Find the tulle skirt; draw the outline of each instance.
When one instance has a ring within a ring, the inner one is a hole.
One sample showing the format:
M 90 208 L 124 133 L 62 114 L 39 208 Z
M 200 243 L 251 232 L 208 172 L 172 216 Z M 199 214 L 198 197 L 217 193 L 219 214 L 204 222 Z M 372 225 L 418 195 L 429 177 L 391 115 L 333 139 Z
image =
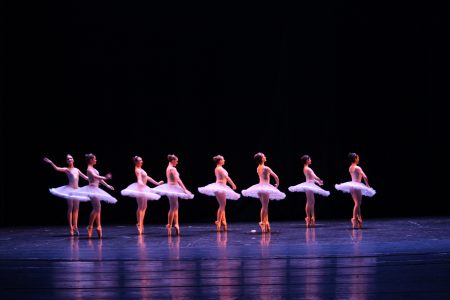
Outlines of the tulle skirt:
M 277 188 L 270 184 L 266 183 L 259 183 L 252 186 L 247 189 L 242 190 L 241 192 L 243 196 L 248 197 L 259 198 L 259 194 L 261 193 L 265 193 L 269 194 L 269 199 L 272 200 L 281 200 L 285 198 L 286 194 L 278 190 Z
M 189 194 L 185 193 L 183 189 L 178 185 L 170 184 L 164 183 L 166 184 L 159 185 L 152 189 L 152 191 L 162 196 L 175 196 L 182 199 L 192 199 L 194 198 L 194 194 Z
M 330 194 L 330 192 L 323 189 L 314 183 L 312 182 L 304 182 L 294 186 L 290 186 L 288 189 L 289 191 L 294 192 L 303 192 L 310 191 L 316 194 L 318 194 L 324 196 L 329 196 Z
M 91 185 L 87 185 L 85 186 L 80 188 L 71 193 L 71 196 L 84 196 L 90 198 L 96 198 L 102 201 L 109 203 L 116 203 L 117 199 L 113 197 L 109 194 L 103 190 L 96 186 Z
M 121 191 L 121 195 L 124 196 L 132 197 L 137 198 L 145 198 L 148 200 L 156 200 L 160 199 L 160 195 L 155 193 L 149 186 L 137 183 L 133 183 L 128 186 L 128 187 Z
M 50 188 L 49 191 L 52 195 L 68 200 L 75 200 L 87 202 L 91 200 L 88 198 L 89 197 L 72 195 L 70 194 L 77 190 L 77 188 L 74 188 L 68 185 L 64 185 L 56 188 Z
M 212 183 L 200 188 L 199 186 L 198 191 L 201 193 L 210 196 L 215 196 L 216 191 L 217 192 L 222 192 L 226 194 L 226 199 L 233 200 L 237 200 L 239 199 L 241 195 L 240 194 L 235 192 L 232 188 L 225 184 L 221 183 Z
M 362 195 L 370 197 L 374 196 L 376 192 L 373 188 L 369 187 L 364 184 L 360 182 L 348 181 L 350 182 L 345 182 L 340 184 L 336 184 L 335 187 L 338 190 L 347 193 L 351 193 L 352 190 L 360 190 L 362 194 Z

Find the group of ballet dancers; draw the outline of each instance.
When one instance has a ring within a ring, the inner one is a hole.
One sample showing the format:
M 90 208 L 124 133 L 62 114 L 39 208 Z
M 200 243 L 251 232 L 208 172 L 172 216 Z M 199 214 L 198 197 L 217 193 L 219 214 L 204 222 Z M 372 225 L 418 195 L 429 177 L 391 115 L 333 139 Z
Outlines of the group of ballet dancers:
M 66 173 L 69 181 L 67 185 L 49 189 L 50 193 L 56 196 L 67 200 L 68 209 L 67 214 L 70 235 L 79 235 L 78 222 L 79 202 L 91 202 L 92 207 L 87 228 L 88 239 L 92 237 L 95 224 L 98 238 L 102 238 L 101 214 L 101 201 L 109 203 L 116 203 L 117 199 L 99 187 L 100 184 L 111 190 L 115 189 L 105 181 L 112 178 L 111 174 L 101 175 L 94 167 L 97 161 L 96 156 L 91 153 L 85 155 L 87 166 L 86 175 L 74 166 L 74 160 L 70 153 L 66 155 L 67 167 L 58 167 L 49 159 L 45 157 L 44 161 L 50 164 L 57 171 Z M 241 196 L 257 198 L 261 201 L 260 221 L 259 225 L 263 233 L 271 231 L 268 215 L 268 205 L 270 200 L 283 200 L 287 195 L 278 189 L 279 179 L 276 173 L 269 167 L 265 165 L 267 158 L 263 153 L 259 152 L 254 155 L 257 165 L 257 171 L 259 182 L 241 191 L 241 195 L 235 191 L 237 187 L 224 168 L 225 158 L 221 155 L 214 156 L 213 160 L 216 166 L 214 170 L 216 181 L 205 186 L 197 188 L 199 193 L 216 197 L 219 206 L 215 223 L 217 231 L 228 231 L 225 212 L 226 200 L 238 200 Z M 169 153 L 166 171 L 167 182 L 153 180 L 142 167 L 143 159 L 138 156 L 133 157 L 135 169 L 136 180 L 121 191 L 121 195 L 135 198 L 137 202 L 136 217 L 137 221 L 136 226 L 139 236 L 144 233 L 144 219 L 148 200 L 159 200 L 161 196 L 167 196 L 169 203 L 168 222 L 166 226 L 168 234 L 171 235 L 174 228 L 176 234 L 180 236 L 180 228 L 178 220 L 178 199 L 191 199 L 195 196 L 185 186 L 176 168 L 178 161 L 178 156 Z M 346 193 L 350 193 L 354 202 L 352 221 L 352 228 L 362 228 L 361 204 L 362 196 L 372 197 L 377 192 L 369 186 L 368 178 L 359 165 L 359 155 L 355 153 L 349 153 L 350 166 L 349 171 L 352 180 L 335 185 L 336 190 Z M 305 181 L 293 186 L 288 187 L 289 192 L 304 192 L 306 196 L 305 221 L 307 227 L 315 227 L 314 201 L 314 195 L 329 196 L 330 192 L 320 188 L 323 182 L 310 167 L 312 160 L 308 155 L 303 155 L 301 159 Z M 88 181 L 88 185 L 79 188 L 79 176 Z M 156 186 L 151 188 L 146 184 L 151 183 Z M 271 177 L 276 182 L 271 185 Z

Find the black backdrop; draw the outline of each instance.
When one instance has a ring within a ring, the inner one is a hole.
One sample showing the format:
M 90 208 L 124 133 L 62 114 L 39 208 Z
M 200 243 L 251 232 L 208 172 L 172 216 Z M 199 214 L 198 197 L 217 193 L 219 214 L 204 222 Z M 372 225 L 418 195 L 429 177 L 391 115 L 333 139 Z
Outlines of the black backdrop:
M 377 194 L 363 200 L 363 216 L 371 218 L 437 215 L 448 215 L 448 138 L 449 28 L 449 10 L 447 5 L 408 3 L 360 3 L 325 1 L 292 5 L 281 4 L 232 6 L 228 3 L 176 5 L 111 2 L 47 1 L 3 10 L 5 29 L 2 38 L 1 177 L 0 224 L 6 226 L 66 223 L 64 201 L 49 194 L 48 188 L 66 184 L 66 177 L 41 160 L 46 155 L 60 166 L 64 166 L 66 153 L 73 154 L 77 168 L 85 171 L 84 153 L 97 154 L 97 168 L 101 173 L 112 172 L 117 205 L 103 204 L 103 223 L 135 223 L 135 200 L 120 196 L 120 191 L 135 180 L 131 158 L 135 155 L 143 156 L 145 170 L 156 180 L 165 180 L 166 154 L 175 153 L 180 159 L 178 169 L 185 184 L 197 196 L 191 201 L 180 200 L 180 222 L 214 222 L 217 200 L 198 194 L 197 188 L 214 181 L 212 155 L 221 154 L 226 158 L 226 168 L 240 190 L 258 182 L 253 154 L 263 151 L 268 159 L 267 163 L 280 177 L 282 190 L 288 194 L 284 201 L 270 203 L 270 220 L 303 220 L 305 194 L 288 192 L 286 188 L 304 180 L 299 157 L 308 153 L 313 159 L 312 169 L 325 181 L 324 188 L 333 192 L 329 198 L 316 198 L 316 215 L 318 219 L 350 218 L 353 204 L 350 195 L 336 192 L 333 184 L 349 180 L 347 152 L 357 152 L 362 157 L 360 162 Z M 242 198 L 236 202 L 227 202 L 228 221 L 258 221 L 260 205 L 257 199 Z M 167 198 L 149 204 L 146 222 L 165 224 L 168 207 Z M 87 223 L 90 204 L 81 205 L 80 224 Z

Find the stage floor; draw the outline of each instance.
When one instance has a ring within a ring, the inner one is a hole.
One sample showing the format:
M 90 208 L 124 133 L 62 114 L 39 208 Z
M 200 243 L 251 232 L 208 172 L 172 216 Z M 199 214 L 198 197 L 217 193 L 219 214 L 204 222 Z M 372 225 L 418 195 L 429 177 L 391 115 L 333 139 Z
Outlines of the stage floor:
M 306 228 L 302 222 L 271 222 L 272 233 L 261 234 L 257 223 L 230 223 L 227 233 L 216 233 L 214 224 L 181 224 L 181 236 L 168 237 L 164 225 L 146 225 L 144 236 L 138 236 L 134 225 L 103 225 L 103 239 L 88 239 L 84 228 L 78 237 L 69 237 L 64 226 L 0 228 L 0 299 L 198 299 L 446 299 L 450 299 L 450 218 L 416 218 L 365 220 L 363 230 L 352 230 L 350 220 L 318 220 L 315 228 Z

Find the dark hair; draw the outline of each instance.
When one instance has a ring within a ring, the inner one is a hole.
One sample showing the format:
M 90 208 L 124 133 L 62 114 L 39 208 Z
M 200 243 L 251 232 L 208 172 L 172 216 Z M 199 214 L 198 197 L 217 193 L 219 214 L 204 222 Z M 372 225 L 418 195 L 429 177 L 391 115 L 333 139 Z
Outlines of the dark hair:
M 307 162 L 308 159 L 309 161 L 310 157 L 309 155 L 304 155 L 300 158 L 303 165 L 304 164 Z
M 354 153 L 349 153 L 348 155 L 348 159 L 349 158 L 351 163 L 355 162 L 357 157 L 358 157 L 358 154 Z
M 88 162 L 96 156 L 92 153 L 88 153 L 90 154 L 85 154 L 85 158 L 86 162 Z
M 220 159 L 221 160 L 225 158 L 221 155 L 217 155 L 213 157 L 213 160 L 216 164 L 219 163 Z
M 254 157 L 254 158 L 258 164 L 261 164 L 262 162 L 262 157 L 265 155 L 261 152 L 259 152 L 255 154 Z
M 167 158 L 170 163 L 172 161 L 178 159 L 178 157 L 177 156 L 173 154 L 169 154 L 168 156 L 167 154 Z

